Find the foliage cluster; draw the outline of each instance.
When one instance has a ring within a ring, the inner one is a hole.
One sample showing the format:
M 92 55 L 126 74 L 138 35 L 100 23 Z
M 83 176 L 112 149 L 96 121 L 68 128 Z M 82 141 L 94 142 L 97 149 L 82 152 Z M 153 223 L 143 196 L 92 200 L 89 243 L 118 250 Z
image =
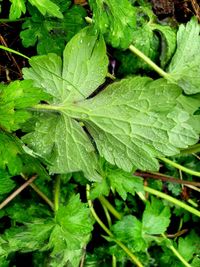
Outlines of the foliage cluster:
M 10 0 L 9 18 L 0 19 L 0 23 L 21 23 L 20 39 L 25 51 L 32 51 L 37 54 L 30 58 L 18 51 L 1 45 L 1 49 L 16 56 L 16 60 L 23 56 L 28 61 L 22 71 L 24 79 L 0 83 L 0 226 L 1 230 L 0 243 L 0 267 L 19 266 L 24 259 L 32 266 L 53 266 L 57 267 L 72 266 L 140 266 L 200 266 L 199 228 L 198 194 L 200 183 L 195 181 L 195 177 L 200 177 L 199 144 L 200 122 L 199 118 L 200 96 L 200 25 L 194 16 L 186 24 L 174 25 L 158 20 L 149 1 L 107 0 L 72 1 L 68 0 Z M 0 10 L 4 12 L 4 2 Z

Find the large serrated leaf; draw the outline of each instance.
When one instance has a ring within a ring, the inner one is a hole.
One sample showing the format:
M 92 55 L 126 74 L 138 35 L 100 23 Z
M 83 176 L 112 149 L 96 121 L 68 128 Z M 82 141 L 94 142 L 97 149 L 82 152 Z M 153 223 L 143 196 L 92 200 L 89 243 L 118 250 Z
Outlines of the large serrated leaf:
M 125 79 L 110 85 L 99 94 L 92 98 L 87 99 L 104 80 L 107 70 L 107 62 L 105 45 L 101 37 L 97 37 L 91 28 L 86 28 L 72 39 L 66 47 L 63 57 L 63 64 L 60 57 L 54 54 L 50 54 L 46 56 L 34 57 L 30 60 L 31 68 L 23 70 L 25 79 L 33 79 L 36 86 L 41 87 L 54 97 L 47 105 L 41 105 L 34 107 L 42 112 L 36 125 L 35 131 L 26 135 L 23 140 L 40 155 L 50 161 L 50 171 L 56 173 L 64 173 L 82 170 L 89 179 L 97 179 L 97 154 L 91 136 L 93 137 L 100 155 L 109 162 L 129 172 L 135 167 L 145 170 L 157 170 L 159 166 L 156 157 L 165 155 L 169 156 L 177 154 L 180 148 L 184 148 L 196 142 L 199 138 L 192 127 L 188 124 L 189 114 L 177 106 L 177 99 L 182 93 L 178 86 L 170 84 L 164 79 L 154 81 L 146 77 L 136 77 Z

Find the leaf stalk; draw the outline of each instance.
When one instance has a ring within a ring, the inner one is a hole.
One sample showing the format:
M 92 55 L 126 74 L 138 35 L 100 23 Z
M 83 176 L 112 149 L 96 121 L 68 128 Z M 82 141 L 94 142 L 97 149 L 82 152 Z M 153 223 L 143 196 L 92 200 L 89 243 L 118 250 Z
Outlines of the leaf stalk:
M 181 201 L 174 198 L 166 194 L 149 187 L 145 186 L 144 185 L 144 190 L 147 192 L 157 196 L 158 197 L 162 198 L 180 207 L 197 216 L 200 217 L 200 211 L 199 211 L 192 207 L 186 204 Z

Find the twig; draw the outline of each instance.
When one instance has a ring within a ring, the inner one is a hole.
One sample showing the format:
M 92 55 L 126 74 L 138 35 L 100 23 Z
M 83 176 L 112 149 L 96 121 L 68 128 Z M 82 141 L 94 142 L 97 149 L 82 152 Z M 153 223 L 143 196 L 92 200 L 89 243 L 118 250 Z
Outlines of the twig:
M 35 184 L 31 183 L 32 184 L 29 184 L 36 193 L 50 206 L 53 211 L 54 209 L 54 203 L 40 190 Z M 23 173 L 21 173 L 21 177 L 25 180 L 27 180 L 27 179 Z
M 21 68 L 20 68 L 12 54 L 10 52 L 10 57 L 17 68 L 17 69 L 19 72 L 20 79 L 22 77 L 22 73 Z M 5 47 L 9 47 L 8 46 L 5 40 L 1 34 L 0 35 L 0 41 Z
M 83 249 L 83 253 L 81 258 L 80 267 L 84 267 L 84 265 L 86 254 L 86 245 Z
M 195 186 L 200 187 L 200 182 L 187 181 L 185 180 L 180 179 L 173 177 L 168 176 L 161 174 L 156 174 L 145 172 L 140 172 L 138 171 L 134 173 L 134 175 L 139 176 L 145 178 L 156 179 L 168 182 L 176 183 L 180 184 L 191 185 Z
M 199 4 L 195 1 L 197 0 L 191 0 L 191 3 L 196 16 L 199 22 L 200 22 L 200 9 Z
M 0 209 L 2 209 L 4 207 L 11 201 L 19 194 L 37 178 L 37 175 L 35 175 L 27 181 L 15 191 L 0 204 Z

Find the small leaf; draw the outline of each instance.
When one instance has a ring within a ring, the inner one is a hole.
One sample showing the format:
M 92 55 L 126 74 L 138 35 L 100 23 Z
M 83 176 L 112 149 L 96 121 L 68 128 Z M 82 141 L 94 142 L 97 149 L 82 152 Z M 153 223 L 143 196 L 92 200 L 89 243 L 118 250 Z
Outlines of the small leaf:
M 170 211 L 169 207 L 164 207 L 161 201 L 155 198 L 151 198 L 151 203 L 149 202 L 147 202 L 145 210 L 143 214 L 142 221 L 143 227 L 142 231 L 147 234 L 151 235 L 160 234 L 164 233 L 169 225 L 170 221 Z
M 176 48 L 176 33 L 174 29 L 169 26 L 155 24 L 154 23 L 150 25 L 153 30 L 159 32 L 161 36 L 161 56 L 160 54 L 161 67 L 164 68 L 172 57 Z
M 190 261 L 193 258 L 194 254 L 198 254 L 200 253 L 199 242 L 199 235 L 193 231 L 191 231 L 189 235 L 188 235 L 184 238 L 180 237 L 178 240 L 178 249 L 179 253 L 183 256 L 186 261 Z
M 123 48 L 128 48 L 132 40 L 132 33 L 135 26 L 135 10 L 131 4 L 128 0 L 107 0 L 99 1 L 89 0 L 89 3 L 93 12 L 93 20 L 96 28 L 100 30 L 100 32 L 104 34 L 106 39 L 113 47 Z
M 56 4 L 49 0 L 27 0 L 34 6 L 44 15 L 47 13 L 51 15 L 59 18 L 63 18 L 63 16 L 61 12 L 60 13 L 59 8 Z M 10 12 L 9 14 L 9 18 L 12 20 L 18 19 L 21 15 L 22 13 L 25 14 L 26 10 L 25 0 L 10 0 L 11 4 Z
M 24 0 L 10 0 L 11 4 L 12 2 L 10 9 L 9 15 L 9 19 L 14 20 L 19 18 L 19 16 L 20 18 L 22 13 L 25 14 L 26 10 L 26 6 L 24 2 Z
M 12 82 L 8 85 L 0 85 L 0 126 L 8 131 L 16 130 L 20 128 L 22 123 L 26 121 L 31 117 L 31 113 L 26 109 L 36 104 L 42 100 L 48 100 L 50 96 L 41 90 L 41 89 L 33 87 L 32 83 L 29 79 L 29 81 L 18 81 Z
M 38 9 L 42 14 L 42 15 L 46 15 L 46 13 L 50 14 L 51 15 L 59 18 L 63 18 L 63 16 L 59 9 L 59 8 L 56 4 L 49 0 L 28 0 L 32 5 L 37 7 Z
M 1 169 L 0 170 L 0 195 L 8 193 L 15 187 L 15 183 L 14 180 L 12 180 L 9 174 L 5 171 Z
M 8 134 L 4 133 L 0 131 L 0 169 L 4 169 L 2 170 L 8 169 L 8 170 L 11 175 L 15 175 L 20 173 L 22 169 L 22 161 L 20 157 L 20 155 L 22 152 L 19 142 L 15 137 Z
M 115 236 L 115 238 L 123 242 L 129 246 L 127 247 L 130 247 L 132 251 L 145 251 L 145 250 L 147 247 L 147 243 L 144 238 L 143 240 L 142 233 L 142 223 L 135 217 L 131 215 L 130 215 L 123 217 L 123 219 L 114 224 L 111 229 L 113 232 Z
M 73 195 L 70 199 L 66 206 L 67 207 L 61 206 L 57 212 L 55 217 L 56 225 L 54 229 L 51 234 L 48 246 L 47 247 L 53 249 L 51 255 L 52 259 L 51 266 L 66 266 L 66 264 L 70 264 L 70 266 L 77 267 L 79 266 L 80 259 L 82 254 L 82 250 L 84 246 L 89 241 L 89 237 L 91 232 L 93 228 L 90 216 L 90 211 L 85 204 L 81 203 L 78 195 Z
M 200 58 L 200 35 L 199 37 L 200 30 L 200 26 L 198 23 L 196 18 L 192 18 L 186 25 L 180 25 L 177 35 L 177 49 L 172 59 L 168 69 L 169 73 L 169 78 L 173 80 L 183 89 L 186 94 L 194 94 L 200 92 L 200 70 L 199 66 Z
M 86 13 L 84 8 L 80 6 L 74 6 L 68 10 L 64 13 L 64 17 L 62 20 L 49 17 L 45 17 L 40 14 L 37 10 L 28 8 L 32 16 L 25 21 L 22 26 L 23 30 L 19 33 L 22 40 L 23 45 L 26 47 L 33 46 L 37 43 L 37 50 L 38 54 L 55 53 L 59 55 L 63 52 L 65 45 L 72 37 L 86 25 L 85 19 Z

